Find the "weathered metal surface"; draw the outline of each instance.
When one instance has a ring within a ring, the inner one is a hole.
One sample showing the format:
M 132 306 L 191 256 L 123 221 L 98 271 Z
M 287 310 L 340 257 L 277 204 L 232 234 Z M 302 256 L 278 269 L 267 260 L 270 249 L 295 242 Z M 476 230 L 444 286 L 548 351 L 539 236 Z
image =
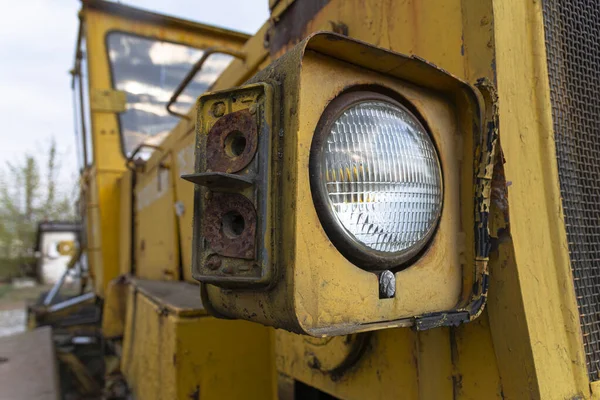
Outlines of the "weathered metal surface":
M 101 297 L 109 282 L 119 275 L 120 270 L 133 270 L 120 265 L 121 255 L 130 253 L 131 229 L 121 230 L 120 216 L 131 214 L 122 198 L 121 190 L 125 188 L 130 195 L 130 189 L 118 183 L 126 169 L 120 133 L 121 129 L 118 117 L 114 112 L 91 111 L 93 158 L 94 166 L 87 169 L 82 201 L 87 207 L 88 258 L 95 289 Z M 109 67 L 109 55 L 106 49 L 105 38 L 108 32 L 117 31 L 145 37 L 151 37 L 196 48 L 223 47 L 239 51 L 247 39 L 247 35 L 152 13 L 104 1 L 86 0 L 82 5 L 82 17 L 88 70 L 81 72 L 89 77 L 89 92 L 114 89 Z M 164 224 L 172 210 L 172 201 L 164 210 L 138 219 L 144 226 L 138 226 L 138 232 L 152 232 L 157 243 L 169 243 L 177 237 L 177 224 Z M 137 258 L 137 271 L 148 276 L 159 274 L 162 278 L 166 269 L 174 279 L 179 277 L 179 252 L 164 251 L 155 257 Z M 194 126 L 188 121 L 181 121 L 165 140 L 167 152 Z M 155 153 L 145 164 L 146 171 L 153 171 L 164 155 Z M 137 182 L 146 181 L 141 174 Z M 160 261 L 166 254 L 167 262 Z M 172 185 L 168 190 L 173 194 Z M 163 264 L 157 268 L 158 262 Z
M 136 174 L 136 183 L 134 191 L 134 211 L 135 219 L 133 240 L 136 276 L 147 279 L 170 280 L 180 280 L 182 273 L 180 266 L 180 249 L 177 228 L 178 220 L 173 206 L 176 200 L 173 188 L 176 178 L 174 168 L 164 168 L 163 165 L 172 165 L 174 156 L 170 152 L 161 157 L 161 162 L 154 164 L 151 168 L 146 167 L 144 173 Z
M 281 90 L 285 95 L 282 137 L 274 168 L 281 179 L 268 181 L 272 190 L 279 194 L 270 205 L 286 211 L 275 215 L 275 233 L 284 268 L 276 286 L 268 294 L 248 291 L 227 292 L 208 286 L 206 292 L 214 308 L 223 315 L 242 318 L 316 336 L 335 335 L 407 325 L 413 323 L 412 318 L 427 317 L 427 321 L 417 326 L 423 328 L 468 321 L 479 314 L 484 304 L 487 281 L 483 275 L 487 259 L 475 256 L 475 206 L 473 180 L 476 173 L 471 155 L 475 155 L 474 147 L 484 140 L 482 106 L 483 101 L 476 89 L 423 60 L 395 53 L 331 33 L 319 33 L 307 39 L 252 80 L 280 80 L 285 83 Z M 388 299 L 380 299 L 378 276 L 358 268 L 334 247 L 320 223 L 310 191 L 310 178 L 307 166 L 316 126 L 328 104 L 341 93 L 358 83 L 370 88 L 379 88 L 384 93 L 401 99 L 423 118 L 437 147 L 444 176 L 444 208 L 436 234 L 427 250 L 410 267 L 396 272 L 395 297 Z M 446 133 L 453 132 L 458 136 L 473 138 L 478 142 L 457 139 Z M 479 230 L 487 230 L 487 221 L 476 222 Z M 468 232 L 461 231 L 458 226 L 471 226 Z M 444 317 L 454 311 L 460 318 Z M 352 306 L 358 297 L 360 306 Z
M 265 287 L 273 281 L 275 265 L 272 254 L 273 248 L 271 242 L 272 228 L 271 211 L 268 200 L 272 194 L 269 184 L 271 173 L 270 159 L 272 141 L 277 128 L 273 126 L 273 120 L 278 114 L 274 113 L 272 85 L 265 83 L 258 83 L 231 90 L 211 93 L 201 96 L 197 104 L 198 112 L 195 173 L 183 177 L 196 184 L 194 211 L 193 263 L 192 268 L 193 276 L 202 282 L 214 284 L 223 287 Z M 238 210 L 223 210 L 232 204 L 222 202 L 229 196 L 248 205 Z M 223 256 L 218 267 L 214 263 L 214 255 Z M 231 171 L 227 172 L 216 172 L 214 168 Z
M 406 329 L 389 329 L 375 333 L 370 349 L 344 378 L 336 382 L 309 365 L 306 338 L 278 331 L 277 336 L 286 338 L 270 353 L 282 372 L 343 399 L 388 398 L 590 398 L 588 381 L 571 278 L 556 169 L 541 13 L 542 3 L 513 0 L 433 0 L 429 1 L 353 0 L 332 0 L 307 22 L 299 20 L 304 29 L 292 43 L 311 31 L 336 28 L 333 24 L 345 24 L 351 37 L 397 51 L 421 56 L 472 83 L 484 75 L 494 82 L 498 70 L 505 176 L 492 180 L 490 209 L 501 209 L 501 219 L 510 223 L 510 231 L 492 252 L 489 309 L 476 321 L 453 329 L 442 328 L 416 333 Z M 193 396 L 221 398 L 225 393 L 205 393 L 207 389 L 224 386 L 213 382 L 199 385 L 197 371 L 189 372 L 189 384 L 171 383 L 173 368 L 181 371 L 198 362 L 202 348 L 219 355 L 221 342 L 212 342 L 209 335 L 200 347 L 193 344 L 206 327 L 191 324 L 187 333 L 165 329 L 167 319 L 152 320 L 159 312 L 151 308 L 134 316 L 140 321 L 125 337 L 145 349 L 124 354 L 137 365 L 128 365 L 150 399 L 174 386 L 186 389 L 164 398 Z M 98 192 L 91 204 L 96 207 L 95 226 L 102 228 L 102 239 L 92 242 L 90 253 L 96 264 L 106 263 L 105 271 L 99 271 L 98 280 L 111 273 L 115 252 L 110 252 L 118 235 L 114 225 L 119 209 L 114 206 L 114 182 L 120 174 L 107 175 L 122 165 L 118 143 L 110 145 L 111 135 L 98 136 L 102 142 L 99 168 L 108 179 L 102 180 L 102 217 L 98 210 Z M 236 59 L 215 84 L 215 88 L 225 89 L 242 82 L 267 63 L 263 42 L 267 25 L 248 43 L 248 65 Z M 181 150 L 189 141 L 192 125 L 184 121 L 167 137 L 165 148 Z M 274 308 L 282 306 L 274 289 L 255 310 L 250 307 L 247 315 L 262 313 L 271 317 Z M 294 163 L 291 132 L 282 129 L 278 158 Z M 180 225 L 189 266 L 191 212 L 185 211 Z M 106 58 L 98 52 L 92 68 L 98 87 L 110 87 L 110 82 L 99 68 Z M 190 353 L 183 350 L 169 362 L 165 359 L 173 354 L 160 347 L 172 342 L 173 334 Z M 320 283 L 339 288 L 339 280 L 318 281 L 307 279 L 304 293 L 311 297 Z M 177 195 L 191 211 L 192 185 L 182 181 Z M 366 58 L 372 70 L 387 66 L 373 54 L 355 54 L 356 58 Z M 117 127 L 109 117 L 98 116 L 93 123 L 109 132 Z M 303 246 L 310 234 L 295 242 L 304 252 L 318 255 L 327 249 Z M 357 292 L 348 307 L 364 308 L 363 293 Z M 281 98 L 285 107 L 299 113 L 298 106 L 284 93 Z M 276 216 L 290 222 L 286 215 L 295 212 L 296 202 Z M 470 242 L 469 235 L 456 237 L 456 246 L 461 248 Z M 102 35 L 88 35 L 98 50 L 102 48 Z M 294 174 L 278 170 L 279 181 L 294 180 Z M 457 147 L 471 140 L 469 134 L 455 138 Z M 167 32 L 151 32 L 142 26 L 140 34 L 171 35 Z M 435 88 L 441 82 L 434 78 L 421 84 Z M 222 339 L 231 332 L 215 330 L 210 333 Z M 280 265 L 291 266 L 295 259 L 285 256 Z M 296 79 L 286 71 L 277 82 Z M 327 260 L 315 256 L 315 264 L 322 268 Z M 469 154 L 462 154 L 465 165 L 474 161 Z M 282 198 L 290 198 L 296 193 L 276 192 Z M 315 85 L 312 95 L 322 94 L 322 88 Z M 329 71 L 320 78 L 338 79 Z M 332 320 L 328 313 L 318 313 L 319 318 Z M 218 364 L 214 370 L 229 370 L 227 365 Z M 348 47 L 335 56 L 346 58 Z M 247 296 L 243 307 L 257 299 Z M 324 53 L 328 44 L 324 42 L 318 52 Z M 293 230 L 293 224 L 288 224 L 286 232 Z M 107 25 L 105 19 L 95 28 Z M 237 304 L 227 303 L 234 310 Z M 445 279 L 437 272 L 435 278 Z
M 124 333 L 126 313 L 127 311 L 126 306 L 127 292 L 129 289 L 129 277 L 125 276 L 119 276 L 108 284 L 103 305 L 102 331 L 105 338 L 109 339 L 113 338 L 117 339 L 122 337 Z
M 493 66 L 497 74 L 497 89 L 499 100 L 499 128 L 506 188 L 505 192 L 508 209 L 509 234 L 490 257 L 490 290 L 488 298 L 490 329 L 502 381 L 503 393 L 506 398 L 590 398 L 590 393 L 578 317 L 577 306 L 569 263 L 568 244 L 563 216 L 552 122 L 552 112 L 545 46 L 542 7 L 545 1 L 525 2 L 518 0 L 494 0 L 493 4 L 494 52 Z M 496 202 L 499 206 L 497 227 L 505 225 L 504 204 Z
M 373 334 L 370 332 L 323 339 L 316 339 L 312 338 L 305 341 L 313 350 L 304 355 L 308 360 L 308 366 L 312 369 L 316 370 L 325 375 L 330 377 L 332 381 L 337 381 L 343 378 L 351 369 L 355 368 L 369 348 L 370 342 Z M 335 346 L 337 351 L 331 351 Z
M 193 396 L 203 399 L 242 399 L 259 400 L 276 398 L 274 380 L 276 376 L 269 344 L 271 332 L 268 328 L 242 321 L 225 321 L 208 316 L 201 304 L 198 285 L 181 282 L 163 282 L 134 280 L 128 298 L 126 326 L 122 353 L 121 368 L 134 397 L 140 399 L 187 399 Z
M 212 190 L 243 190 L 253 186 L 253 179 L 247 177 L 243 175 L 230 174 L 218 172 L 204 172 L 206 173 L 201 173 L 182 175 L 181 178 L 198 185 L 204 186 Z
M 147 297 L 157 304 L 161 305 L 164 314 L 171 314 L 183 317 L 201 316 L 206 315 L 200 296 L 197 285 L 184 282 L 173 282 L 153 280 L 137 279 L 131 279 L 129 285 L 129 289 L 140 293 Z
M 208 133 L 206 144 L 206 148 L 207 168 L 212 171 L 231 173 L 238 172 L 247 166 L 252 160 L 256 152 L 258 140 L 257 135 L 257 127 L 253 116 L 248 109 L 230 113 L 218 119 Z
M 90 105 L 91 111 L 106 112 L 118 113 L 126 111 L 126 92 L 113 89 L 95 89 L 90 92 Z
M 52 329 L 48 327 L 44 327 L 16 335 L 0 338 L 0 399 L 22 399 L 59 400 L 60 394 L 57 366 L 54 351 L 54 344 L 52 338 Z
M 251 201 L 241 194 L 231 193 L 217 193 L 211 193 L 205 211 L 203 236 L 209 243 L 212 250 L 223 256 L 248 259 L 254 259 L 256 243 L 256 226 L 257 218 L 255 209 Z
M 295 1 L 284 10 L 269 30 L 265 39 L 266 43 L 272 56 L 276 55 L 285 45 L 293 45 L 301 41 L 304 37 L 307 23 L 326 5 L 331 1 L 329 0 L 302 0 Z

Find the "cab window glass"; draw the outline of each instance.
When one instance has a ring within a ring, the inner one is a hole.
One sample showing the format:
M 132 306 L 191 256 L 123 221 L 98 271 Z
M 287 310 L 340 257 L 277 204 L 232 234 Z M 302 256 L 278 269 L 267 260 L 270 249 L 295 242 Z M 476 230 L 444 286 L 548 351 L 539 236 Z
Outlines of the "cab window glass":
M 123 137 L 124 152 L 128 157 L 140 143 L 159 145 L 167 134 L 178 122 L 179 118 L 170 115 L 166 110 L 166 106 L 175 89 L 202 54 L 201 50 L 178 44 L 112 31 L 107 37 L 108 51 L 112 71 L 113 83 L 115 88 L 126 92 L 127 100 L 126 111 L 120 114 L 121 133 Z M 207 90 L 229 64 L 232 57 L 225 55 L 211 55 L 201 70 L 179 97 L 172 109 L 180 113 L 187 113 L 199 95 Z

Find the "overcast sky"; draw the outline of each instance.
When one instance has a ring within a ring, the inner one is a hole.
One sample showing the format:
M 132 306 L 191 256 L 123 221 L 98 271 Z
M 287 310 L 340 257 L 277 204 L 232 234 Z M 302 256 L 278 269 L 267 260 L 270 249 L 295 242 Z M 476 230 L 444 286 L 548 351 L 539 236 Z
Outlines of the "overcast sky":
M 72 68 L 77 28 L 77 14 L 81 3 L 77 0 L 0 0 L 3 14 L 0 30 L 0 169 L 9 160 L 20 158 L 26 153 L 36 153 L 46 149 L 51 137 L 57 138 L 60 152 L 64 155 L 60 181 L 66 182 L 77 170 L 73 119 L 72 96 L 68 71 Z M 268 0 L 125 0 L 120 3 L 195 21 L 251 33 L 255 32 L 268 17 Z

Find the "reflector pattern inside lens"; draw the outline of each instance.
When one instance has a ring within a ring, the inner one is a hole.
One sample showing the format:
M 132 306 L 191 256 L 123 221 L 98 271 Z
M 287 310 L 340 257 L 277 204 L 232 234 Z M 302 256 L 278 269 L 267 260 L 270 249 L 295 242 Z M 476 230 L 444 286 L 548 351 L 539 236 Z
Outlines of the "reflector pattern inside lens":
M 414 116 L 404 109 L 390 103 L 379 101 L 369 101 L 354 105 L 344 111 L 332 126 L 324 148 L 324 163 L 327 192 L 331 208 L 344 229 L 357 240 L 371 249 L 391 253 L 407 250 L 422 240 L 435 225 L 442 204 L 442 188 L 439 163 L 436 151 L 428 135 Z

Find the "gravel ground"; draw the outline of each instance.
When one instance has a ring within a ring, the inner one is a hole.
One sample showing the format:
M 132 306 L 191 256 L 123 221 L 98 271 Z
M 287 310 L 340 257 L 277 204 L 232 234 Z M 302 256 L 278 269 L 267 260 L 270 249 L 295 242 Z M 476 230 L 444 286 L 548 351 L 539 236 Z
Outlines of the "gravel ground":
M 0 309 L 0 337 L 11 335 L 25 331 L 26 327 L 26 316 L 25 303 L 12 303 L 3 305 Z
M 42 292 L 48 290 L 49 286 L 40 285 L 33 287 L 19 288 L 15 288 L 10 285 L 4 284 L 0 284 L 0 337 L 16 334 L 26 330 L 26 306 L 28 302 L 34 301 L 39 297 Z
M 32 287 L 16 288 L 9 284 L 0 284 L 0 337 L 14 334 L 22 332 L 26 330 L 26 306 L 36 301 L 42 293 L 50 290 L 53 285 L 39 285 Z M 78 294 L 76 286 L 68 286 L 61 289 L 61 295 L 65 296 Z

